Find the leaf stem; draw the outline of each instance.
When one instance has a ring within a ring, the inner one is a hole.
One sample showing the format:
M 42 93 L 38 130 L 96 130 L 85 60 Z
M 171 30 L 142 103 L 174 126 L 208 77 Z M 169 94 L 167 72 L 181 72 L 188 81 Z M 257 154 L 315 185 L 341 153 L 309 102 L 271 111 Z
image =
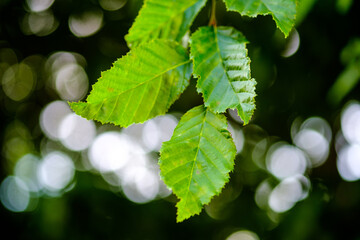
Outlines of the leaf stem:
M 208 25 L 210 26 L 214 26 L 215 28 L 217 24 L 216 17 L 216 0 L 212 0 L 211 16 L 210 17 L 209 23 Z

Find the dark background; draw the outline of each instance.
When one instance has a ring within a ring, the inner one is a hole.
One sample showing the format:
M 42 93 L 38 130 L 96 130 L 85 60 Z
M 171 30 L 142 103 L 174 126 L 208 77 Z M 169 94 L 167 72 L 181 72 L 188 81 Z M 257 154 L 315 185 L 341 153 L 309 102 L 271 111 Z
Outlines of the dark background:
M 270 175 L 266 171 L 259 169 L 249 171 L 247 167 L 252 161 L 246 149 L 252 143 L 246 142 L 244 152 L 238 156 L 229 186 L 237 187 L 241 193 L 222 207 L 222 219 L 211 218 L 204 212 L 181 223 L 175 223 L 176 212 L 174 196 L 144 204 L 137 204 L 127 200 L 123 194 L 110 191 L 105 181 L 97 174 L 81 171 L 76 172 L 76 184 L 74 188 L 60 197 L 41 196 L 35 210 L 15 214 L 0 205 L 1 238 L 24 239 L 224 239 L 233 232 L 243 229 L 253 231 L 262 239 L 360 239 L 358 226 L 360 214 L 360 181 L 350 182 L 343 181 L 336 168 L 336 153 L 333 140 L 330 146 L 330 154 L 325 164 L 308 172 L 312 187 L 308 197 L 285 213 L 276 215 L 275 220 L 269 217 L 268 211 L 260 209 L 254 201 L 254 193 L 260 182 Z M 320 116 L 328 121 L 333 131 L 333 139 L 340 127 L 340 113 L 345 103 L 352 99 L 359 100 L 359 86 L 355 86 L 339 104 L 330 104 L 326 97 L 330 88 L 346 66 L 341 62 L 340 53 L 350 40 L 360 36 L 360 1 L 355 1 L 347 12 L 341 13 L 337 7 L 337 0 L 317 0 L 312 6 L 305 17 L 296 27 L 300 37 L 300 49 L 292 56 L 287 58 L 280 56 L 287 43 L 270 16 L 261 16 L 253 20 L 233 12 L 226 12 L 224 5 L 218 1 L 217 13 L 218 25 L 233 26 L 244 33 L 250 43 L 248 47 L 253 77 L 258 81 L 256 102 L 257 108 L 252 122 L 243 132 L 251 138 L 251 125 L 259 126 L 269 135 L 291 143 L 290 129 L 292 122 L 298 117 L 305 119 L 312 116 Z M 0 48 L 10 48 L 15 52 L 19 61 L 34 54 L 46 57 L 57 51 L 69 51 L 81 54 L 88 61 L 85 69 L 91 85 L 95 82 L 101 72 L 109 68 L 113 61 L 125 54 L 128 50 L 124 38 L 142 3 L 136 0 L 129 0 L 125 6 L 115 11 L 103 11 L 103 27 L 92 36 L 79 38 L 69 30 L 68 19 L 71 14 L 101 7 L 97 0 L 56 0 L 50 8 L 59 24 L 55 31 L 45 36 L 24 33 L 20 26 L 22 19 L 28 11 L 24 0 L 0 0 Z M 44 136 L 39 127 L 39 114 L 46 104 L 60 97 L 40 84 L 29 97 L 20 101 L 10 100 L 1 89 L 0 96 L 1 146 L 5 145 L 4 131 L 11 122 L 18 120 L 31 130 L 31 140 L 33 144 L 33 152 L 39 151 L 41 141 Z M 170 110 L 183 113 L 203 101 L 196 92 L 194 78 L 191 85 Z M 210 7 L 208 3 L 193 24 L 192 31 L 208 23 Z M 13 164 L 9 163 L 2 149 L 0 178 L 4 179 L 13 172 Z

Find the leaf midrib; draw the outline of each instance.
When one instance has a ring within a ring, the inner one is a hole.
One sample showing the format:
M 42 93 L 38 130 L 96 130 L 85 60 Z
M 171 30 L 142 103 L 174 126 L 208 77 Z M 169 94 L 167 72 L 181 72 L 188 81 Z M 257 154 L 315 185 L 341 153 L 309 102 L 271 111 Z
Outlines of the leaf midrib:
M 93 101 L 87 103 L 93 104 L 102 103 L 110 99 L 119 97 L 119 96 L 135 89 L 143 85 L 148 83 L 153 80 L 161 76 L 169 71 L 173 70 L 181 66 L 191 62 L 190 58 L 189 60 L 182 62 L 167 69 L 158 74 L 151 78 L 145 81 L 144 81 L 137 85 L 124 91 L 120 93 L 107 98 L 105 98 L 99 101 Z
M 184 205 L 186 206 L 188 199 L 188 195 L 190 191 L 190 188 L 191 182 L 193 178 L 193 174 L 195 166 L 195 164 L 198 154 L 200 151 L 200 145 L 203 133 L 203 129 L 206 121 L 206 118 L 208 111 L 206 108 L 204 118 L 202 122 L 202 125 L 200 130 L 199 139 L 197 146 L 197 148 L 196 155 L 195 155 L 191 171 L 191 176 L 190 174 L 189 180 L 185 197 L 184 196 L 185 201 Z
M 219 46 L 217 34 L 218 34 L 217 27 L 213 27 L 214 31 L 214 36 L 216 44 L 217 50 L 218 50 L 217 52 L 219 55 L 220 61 L 221 59 L 221 64 L 224 70 L 225 74 L 232 89 L 235 95 L 238 100 L 238 102 L 237 106 L 238 106 L 243 110 L 241 106 L 241 102 L 237 95 L 237 93 L 234 88 L 230 81 L 231 79 L 226 70 L 226 67 L 223 60 Z

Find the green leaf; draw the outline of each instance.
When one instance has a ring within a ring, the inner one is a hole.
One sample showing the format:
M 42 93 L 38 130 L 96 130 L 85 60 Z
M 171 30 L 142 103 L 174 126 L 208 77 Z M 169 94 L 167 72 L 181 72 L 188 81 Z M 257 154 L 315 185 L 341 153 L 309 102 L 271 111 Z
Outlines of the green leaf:
M 198 78 L 197 87 L 198 91 L 203 94 L 205 105 L 217 113 L 224 112 L 229 108 L 236 108 L 240 116 L 246 125 L 251 118 L 255 107 L 255 80 L 251 78 L 250 65 L 250 60 L 247 54 L 246 45 L 247 41 L 243 35 L 232 27 L 202 27 L 192 35 L 190 40 L 191 54 L 194 64 L 194 76 Z
M 185 49 L 175 42 L 166 40 L 155 40 L 130 51 L 127 55 L 116 61 L 110 70 L 103 72 L 97 83 L 93 85 L 93 89 L 85 102 L 70 103 L 71 108 L 79 115 L 88 119 L 94 119 L 104 123 L 111 123 L 125 127 L 135 123 L 140 123 L 156 116 L 164 114 L 175 100 L 176 100 L 188 85 L 191 74 L 191 64 Z
M 137 17 L 133 25 L 130 29 L 128 35 L 125 36 L 126 41 L 130 47 L 134 47 L 142 43 L 147 42 L 153 39 L 160 38 L 172 39 L 178 41 L 180 41 L 190 27 L 197 14 L 205 4 L 207 0 L 145 0 L 144 4 Z
M 296 0 L 224 0 L 228 10 L 235 11 L 239 12 L 241 15 L 245 15 L 251 17 L 255 17 L 258 15 L 266 15 L 271 14 L 278 28 L 284 33 L 285 37 L 287 37 L 295 23 L 296 11 Z
M 162 178 L 166 184 L 180 200 L 177 204 L 177 221 L 180 222 L 196 214 L 200 213 L 203 205 L 209 203 L 212 197 L 220 193 L 221 190 L 229 179 L 229 173 L 233 168 L 236 149 L 230 134 L 227 129 L 227 124 L 226 119 L 223 115 L 215 114 L 201 105 L 190 110 L 183 116 L 175 130 L 173 135 L 170 141 L 163 143 L 160 153 L 161 156 L 159 161 Z

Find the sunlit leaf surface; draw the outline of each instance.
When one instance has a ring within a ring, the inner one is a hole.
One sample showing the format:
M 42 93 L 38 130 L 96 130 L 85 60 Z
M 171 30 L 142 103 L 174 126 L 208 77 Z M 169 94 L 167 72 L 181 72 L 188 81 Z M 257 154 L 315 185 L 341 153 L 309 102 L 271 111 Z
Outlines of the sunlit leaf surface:
M 78 114 L 85 118 L 97 120 L 103 123 L 111 123 L 125 127 L 135 123 L 140 123 L 159 115 L 165 114 L 168 109 L 188 85 L 191 72 L 191 65 L 186 52 L 184 48 L 174 42 L 165 40 L 155 40 L 130 51 L 127 55 L 116 61 L 111 69 L 102 73 L 102 75 L 98 82 L 94 84 L 93 89 L 85 102 L 70 103 L 71 108 Z
M 194 76 L 198 78 L 197 88 L 203 95 L 205 105 L 215 112 L 224 112 L 229 108 L 236 108 L 239 115 L 246 124 L 250 120 L 255 108 L 255 80 L 251 78 L 250 65 L 250 60 L 247 54 L 246 45 L 247 41 L 243 35 L 232 27 L 202 27 L 192 35 L 190 42 L 191 50 L 191 57 L 194 62 Z
M 235 11 L 239 12 L 240 14 L 252 17 L 256 17 L 258 15 L 267 15 L 271 14 L 278 27 L 284 34 L 286 38 L 288 36 L 295 22 L 296 12 L 296 0 L 224 0 L 228 10 Z
M 144 42 L 146 42 L 152 39 L 161 38 L 172 39 L 178 41 L 184 36 L 198 13 L 205 4 L 207 0 L 145 0 L 144 4 L 139 14 L 125 39 L 130 47 L 134 47 Z
M 159 163 L 163 180 L 173 191 L 180 200 L 177 205 L 178 210 L 177 215 L 177 221 L 180 222 L 192 216 L 201 212 L 202 205 L 209 203 L 210 199 L 219 193 L 229 178 L 229 173 L 233 168 L 236 149 L 230 134 L 227 129 L 227 124 L 226 119 L 223 115 L 215 114 L 201 105 L 190 110 L 183 116 L 175 130 L 171 140 L 163 144 Z

